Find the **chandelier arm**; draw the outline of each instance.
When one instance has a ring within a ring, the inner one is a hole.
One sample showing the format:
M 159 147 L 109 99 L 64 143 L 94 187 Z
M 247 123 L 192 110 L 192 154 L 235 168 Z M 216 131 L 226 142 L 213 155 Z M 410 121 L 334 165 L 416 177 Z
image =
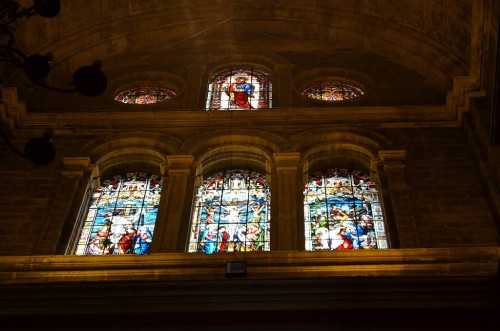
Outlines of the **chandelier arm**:
M 3 139 L 11 150 L 23 158 L 27 159 L 26 155 L 19 150 L 11 141 L 9 136 L 8 135 L 4 130 L 4 129 L 3 125 L 0 129 L 0 133 Z M 0 123 L 1 124 L 2 124 L 1 120 Z
M 6 44 L 9 47 L 14 45 L 15 41 L 14 34 L 13 36 L 12 29 L 7 25 L 8 23 L 6 24 L 0 24 L 0 35 L 3 34 L 7 35 L 9 38 L 9 39 Z
M 13 19 L 14 20 L 21 17 L 30 17 L 35 15 L 36 14 L 37 14 L 36 8 L 33 4 L 33 6 L 20 10 Z
M 32 82 L 38 86 L 51 91 L 63 93 L 75 93 L 79 92 L 75 89 L 65 89 L 49 86 L 45 84 L 46 83 L 40 81 L 36 81 L 32 80 Z
M 0 45 L 0 49 L 5 49 L 6 51 L 14 53 L 18 55 L 24 60 L 26 60 L 27 56 L 21 51 L 17 49 L 10 46 Z

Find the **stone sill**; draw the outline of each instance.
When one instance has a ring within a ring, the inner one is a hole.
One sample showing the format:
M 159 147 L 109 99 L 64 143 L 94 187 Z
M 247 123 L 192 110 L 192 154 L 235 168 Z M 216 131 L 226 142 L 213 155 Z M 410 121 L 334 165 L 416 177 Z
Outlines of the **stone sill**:
M 332 279 L 345 277 L 372 278 L 420 277 L 425 278 L 468 277 L 497 277 L 499 272 L 500 247 L 463 247 L 453 248 L 400 249 L 368 251 L 296 252 L 256 252 L 206 255 L 202 254 L 174 253 L 161 253 L 142 256 L 131 255 L 95 256 L 0 256 L 0 285 L 43 284 L 126 281 L 181 281 L 192 280 L 215 281 L 225 279 L 225 267 L 227 262 L 236 261 L 245 261 L 247 266 L 246 280 L 296 279 L 315 278 Z

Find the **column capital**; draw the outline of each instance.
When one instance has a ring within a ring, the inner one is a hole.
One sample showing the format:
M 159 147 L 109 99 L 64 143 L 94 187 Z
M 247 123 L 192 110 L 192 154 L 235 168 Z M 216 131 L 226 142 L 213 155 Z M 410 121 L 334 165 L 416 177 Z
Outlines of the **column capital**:
M 300 162 L 301 160 L 301 153 L 295 152 L 287 152 L 285 153 L 274 153 L 273 155 L 273 159 L 276 164 L 281 164 L 279 165 L 286 164 L 296 164 Z
M 63 169 L 62 174 L 67 177 L 82 177 L 86 174 L 90 173 L 94 170 L 95 166 L 94 164 L 91 164 L 90 158 L 86 157 L 64 157 L 62 161 L 63 163 Z
M 167 164 L 169 169 L 183 169 L 191 167 L 194 163 L 194 156 L 190 155 L 169 155 L 171 156 L 167 156 Z
M 407 154 L 406 150 L 383 150 L 378 152 L 378 156 L 380 160 L 380 161 L 384 167 L 390 166 L 393 167 L 404 167 Z

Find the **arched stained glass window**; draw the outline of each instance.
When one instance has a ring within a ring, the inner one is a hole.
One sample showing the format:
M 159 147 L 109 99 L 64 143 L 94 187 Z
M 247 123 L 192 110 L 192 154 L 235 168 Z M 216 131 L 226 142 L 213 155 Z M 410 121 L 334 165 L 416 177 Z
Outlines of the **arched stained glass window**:
M 255 172 L 243 170 L 230 170 L 215 174 L 204 181 L 203 185 L 198 188 L 194 201 L 189 247 L 188 252 L 203 252 L 209 254 L 216 252 L 253 251 L 270 251 L 270 191 L 263 176 Z
M 356 98 L 364 95 L 363 90 L 355 86 L 343 83 L 329 82 L 325 82 L 316 84 L 305 89 L 302 93 L 303 96 L 313 99 L 324 101 L 334 102 L 347 100 Z
M 267 74 L 264 71 L 250 68 L 233 68 L 219 72 L 213 76 L 209 83 L 206 105 L 206 110 L 237 110 L 254 109 L 271 108 L 272 100 L 272 86 Z
M 161 185 L 158 176 L 140 172 L 131 172 L 122 176 L 118 175 L 111 179 L 104 181 L 102 185 L 94 190 L 80 236 L 77 244 L 76 255 L 138 254 L 149 254 L 154 231 L 161 191 Z
M 341 169 L 330 169 L 325 172 L 318 172 L 310 176 L 304 192 L 305 197 L 304 204 L 305 230 L 306 250 L 312 251 L 317 250 L 343 250 L 366 249 L 388 249 L 388 243 L 380 199 L 376 184 L 370 180 L 370 177 L 357 170 Z
M 115 100 L 127 104 L 151 104 L 165 101 L 177 95 L 174 91 L 165 88 L 151 87 L 141 87 L 139 88 L 131 89 L 120 93 L 115 96 Z

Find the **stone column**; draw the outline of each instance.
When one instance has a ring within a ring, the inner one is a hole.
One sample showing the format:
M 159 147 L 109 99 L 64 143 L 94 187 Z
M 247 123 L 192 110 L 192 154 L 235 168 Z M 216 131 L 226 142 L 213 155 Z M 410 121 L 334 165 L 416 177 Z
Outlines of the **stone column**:
M 388 227 L 387 231 L 389 236 L 389 240 L 392 248 L 412 248 L 418 246 L 418 240 L 416 234 L 416 228 L 413 210 L 412 201 L 410 197 L 405 171 L 405 166 L 406 150 L 393 150 L 391 151 L 379 151 L 378 155 L 380 160 L 378 167 L 379 175 L 379 179 L 381 186 L 381 193 L 386 214 L 385 215 Z
M 276 251 L 303 250 L 304 246 L 303 223 L 303 166 L 300 153 L 274 153 L 274 162 L 269 163 L 271 175 L 271 250 Z
M 167 157 L 167 176 L 163 176 L 162 185 L 162 196 L 160 202 L 158 215 L 152 248 L 152 253 L 165 252 L 185 252 L 188 237 L 194 186 L 196 166 L 193 155 L 174 155 Z
M 489 41 L 482 39 L 490 37 L 492 33 L 496 33 L 492 30 L 494 25 L 490 22 L 496 19 L 489 16 L 491 12 L 491 4 L 487 5 L 486 6 L 485 1 L 473 1 L 472 6 L 470 26 L 470 31 L 471 41 L 470 39 L 471 48 L 470 46 L 469 74 L 476 78 L 477 87 L 479 90 L 481 82 L 480 83 L 481 75 L 481 68 L 484 66 L 483 61 L 485 61 L 484 57 L 487 57 L 485 47 L 490 47 L 484 45 L 489 43 Z M 497 68 L 498 66 L 498 59 L 497 61 Z
M 84 213 L 88 211 L 84 208 L 86 199 L 91 198 L 86 192 L 95 184 L 98 171 L 97 167 L 91 163 L 89 158 L 85 157 L 68 157 L 63 159 L 62 182 L 53 206 L 50 213 L 46 215 L 45 226 L 36 247 L 36 254 L 44 254 L 48 255 L 57 254 L 72 254 L 82 228 L 84 215 L 79 214 Z

